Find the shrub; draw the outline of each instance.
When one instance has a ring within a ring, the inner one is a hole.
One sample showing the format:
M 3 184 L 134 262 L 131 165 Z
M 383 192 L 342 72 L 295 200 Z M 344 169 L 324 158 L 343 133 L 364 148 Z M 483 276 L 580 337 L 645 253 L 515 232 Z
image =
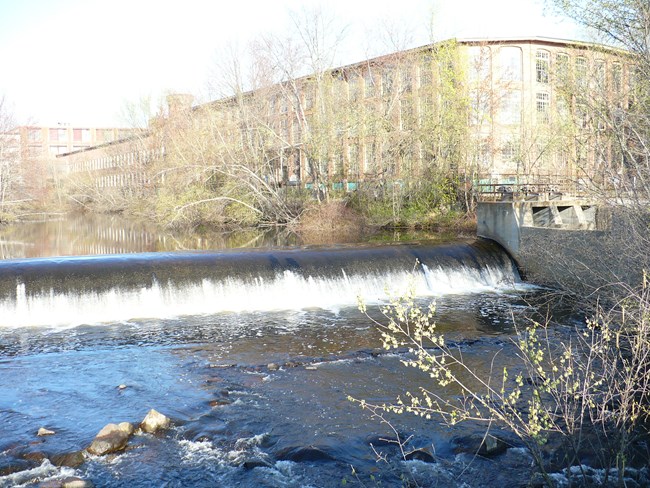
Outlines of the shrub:
M 17 220 L 16 216 L 12 213 L 6 212 L 0 212 L 0 224 L 7 224 L 15 222 Z
M 556 485 L 554 479 L 548 474 L 542 448 L 552 435 L 561 442 L 568 476 L 578 477 L 587 484 L 587 473 L 580 460 L 585 447 L 598 446 L 600 461 L 605 468 L 605 485 L 610 475 L 616 475 L 622 487 L 637 437 L 646 434 L 642 424 L 650 419 L 650 293 L 645 285 L 641 292 L 629 297 L 622 314 L 615 316 L 601 313 L 563 340 L 551 340 L 548 326 L 533 322 L 517 335 L 515 342 L 520 365 L 517 369 L 494 369 L 485 377 L 465 363 L 460 349 L 447 341 L 436 329 L 434 321 L 435 307 L 422 308 L 416 305 L 413 291 L 392 299 L 381 310 L 386 320 L 381 323 L 369 316 L 362 301 L 359 307 L 381 332 L 384 349 L 408 348 L 409 356 L 402 362 L 405 366 L 419 369 L 428 375 L 431 383 L 421 385 L 417 391 L 407 392 L 393 404 L 371 404 L 363 400 L 351 399 L 381 418 L 381 412 L 410 413 L 427 419 L 437 416 L 449 425 L 469 420 L 505 427 L 518 436 L 528 447 L 545 482 L 550 486 Z M 496 365 L 496 357 L 485 359 Z
M 364 215 L 372 224 L 395 227 L 433 227 L 452 216 L 466 215 L 467 211 L 463 203 L 459 185 L 458 178 L 443 175 L 431 174 L 417 180 L 384 181 L 363 183 L 359 189 L 350 198 L 351 206 Z

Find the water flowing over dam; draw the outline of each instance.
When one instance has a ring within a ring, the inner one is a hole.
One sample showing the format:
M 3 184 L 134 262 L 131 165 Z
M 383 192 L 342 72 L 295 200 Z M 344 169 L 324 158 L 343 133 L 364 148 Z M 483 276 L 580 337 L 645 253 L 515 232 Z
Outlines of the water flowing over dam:
M 404 459 L 396 444 L 384 441 L 395 433 L 348 400 L 348 396 L 387 403 L 429 381 L 425 374 L 401 364 L 407 351 L 382 352 L 380 332 L 357 307 L 359 296 L 368 304 L 368 314 L 381 318 L 380 307 L 388 298 L 413 289 L 420 305 L 436 301 L 436 329 L 462 346 L 464 359 L 476 372 L 499 368 L 517 359 L 511 348 L 515 320 L 529 314 L 537 290 L 522 282 L 510 256 L 488 239 L 456 242 L 164 252 L 0 260 L 0 486 L 37 486 L 40 482 L 74 475 L 105 487 L 194 486 L 282 487 L 337 486 L 350 478 L 351 465 L 362 484 L 400 486 L 405 476 L 419 486 L 455 486 L 465 479 L 486 486 L 506 486 L 512 479 L 527 480 L 530 459 L 515 443 L 496 471 L 487 459 L 457 455 L 457 438 L 473 434 L 474 427 L 459 426 L 451 429 L 407 415 L 390 419 L 424 458 Z M 137 424 L 151 407 L 170 417 L 173 426 L 162 435 L 133 435 L 126 450 L 111 456 L 85 456 L 81 465 L 59 465 L 57 459 L 83 451 L 106 424 L 127 421 Z M 40 437 L 35 434 L 41 426 L 56 434 Z M 389 463 L 376 463 L 379 451 Z
M 418 296 L 435 296 L 482 291 L 512 285 L 519 280 L 517 272 L 508 256 L 496 245 L 487 241 L 442 246 L 408 245 L 347 248 L 167 253 L 153 253 L 0 261 L 0 326 L 68 326 L 143 318 L 157 318 L 225 312 L 285 310 L 316 307 L 333 310 L 355 304 L 358 296 L 373 302 L 386 297 L 386 291 L 402 293 L 411 285 Z

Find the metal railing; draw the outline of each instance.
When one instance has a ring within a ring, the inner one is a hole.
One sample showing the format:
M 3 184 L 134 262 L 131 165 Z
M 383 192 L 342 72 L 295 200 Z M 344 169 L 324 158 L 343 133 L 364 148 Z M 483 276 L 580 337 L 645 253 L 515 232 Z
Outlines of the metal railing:
M 565 198 L 575 198 L 584 197 L 587 192 L 587 186 L 581 182 L 563 175 L 501 175 L 497 177 L 480 177 L 473 182 L 473 187 L 477 197 L 478 201 L 538 200 L 551 200 Z

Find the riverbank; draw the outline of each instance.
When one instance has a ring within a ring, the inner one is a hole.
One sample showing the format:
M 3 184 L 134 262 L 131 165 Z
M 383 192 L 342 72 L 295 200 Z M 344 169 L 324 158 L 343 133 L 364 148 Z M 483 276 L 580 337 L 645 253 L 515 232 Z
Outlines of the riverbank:
M 476 219 L 473 213 L 449 210 L 443 212 L 435 209 L 421 214 L 412 215 L 410 219 L 398 218 L 394 216 L 384 216 L 380 213 L 364 212 L 344 200 L 313 204 L 302 214 L 299 220 L 288 227 L 310 243 L 360 242 L 366 240 L 378 240 L 374 237 L 390 235 L 399 240 L 409 239 L 404 236 L 412 236 L 417 239 L 425 235 L 431 238 L 474 238 L 476 234 Z

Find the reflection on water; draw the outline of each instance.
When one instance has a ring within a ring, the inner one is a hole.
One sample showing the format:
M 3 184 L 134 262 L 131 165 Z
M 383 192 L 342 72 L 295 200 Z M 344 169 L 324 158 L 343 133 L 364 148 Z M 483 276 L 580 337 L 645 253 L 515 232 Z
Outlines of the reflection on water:
M 71 215 L 59 220 L 18 223 L 0 228 L 0 259 L 58 256 L 108 254 L 186 250 L 199 250 L 250 247 L 262 247 L 296 245 L 301 244 L 295 234 L 282 230 L 273 229 L 265 231 L 255 230 L 244 230 L 232 232 L 206 231 L 174 231 L 162 229 L 152 224 L 127 220 L 118 216 L 100 215 Z
M 303 237 L 285 228 L 251 229 L 233 231 L 217 230 L 205 230 L 201 231 L 164 229 L 151 223 L 129 220 L 116 215 L 82 214 L 72 214 L 57 220 L 18 223 L 0 227 L 0 259 L 13 259 L 39 257 L 112 254 L 193 250 L 297 246 L 328 243 L 389 242 L 427 240 L 446 241 L 453 240 L 454 236 L 416 231 L 406 233 L 385 231 L 368 235 L 357 235 L 353 240 L 348 236 L 327 236 L 326 241 L 315 242 L 309 237 Z

